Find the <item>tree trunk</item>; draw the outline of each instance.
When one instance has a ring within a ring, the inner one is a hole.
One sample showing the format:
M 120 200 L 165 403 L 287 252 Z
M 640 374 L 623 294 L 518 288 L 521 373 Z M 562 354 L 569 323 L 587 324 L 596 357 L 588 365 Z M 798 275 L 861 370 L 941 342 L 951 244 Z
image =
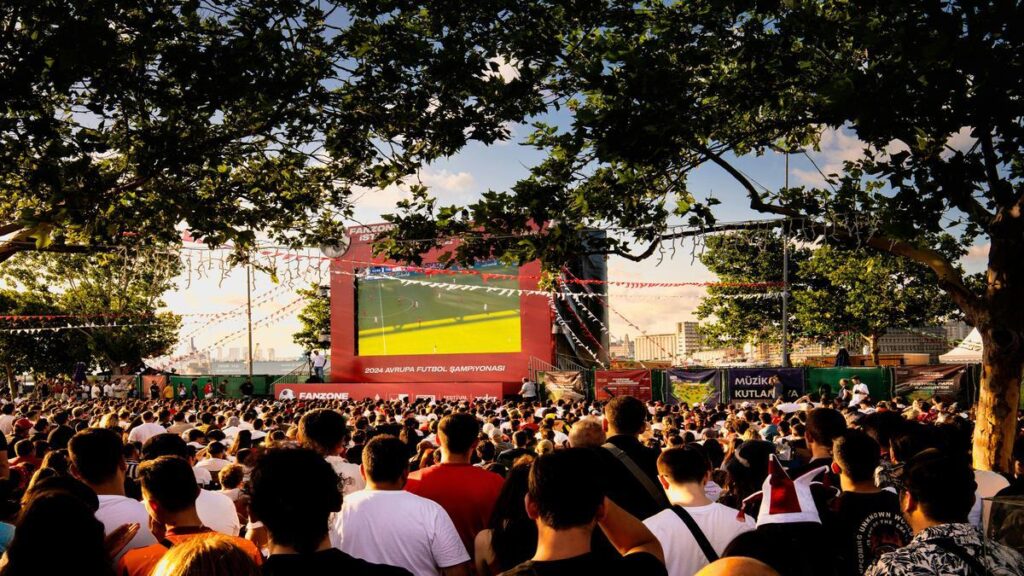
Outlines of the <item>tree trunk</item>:
M 1011 470 L 1011 455 L 1015 438 L 1021 379 L 1024 368 L 1024 356 L 1019 345 L 1006 350 L 1006 343 L 1000 343 L 1000 330 L 979 329 L 983 342 L 983 363 L 973 443 L 973 459 L 975 468 L 1007 472 Z
M 7 379 L 8 383 L 9 391 L 11 395 L 12 400 L 17 397 L 18 391 L 18 386 L 16 376 L 12 367 L 10 364 L 5 364 L 4 366 Z
M 983 340 L 983 364 L 973 443 L 973 460 L 976 468 L 1004 472 L 1010 471 L 1012 450 L 1015 436 L 1022 372 L 1024 368 L 1024 300 L 1024 214 L 1024 198 L 1013 209 L 1001 211 L 992 224 L 984 304 L 974 322 Z

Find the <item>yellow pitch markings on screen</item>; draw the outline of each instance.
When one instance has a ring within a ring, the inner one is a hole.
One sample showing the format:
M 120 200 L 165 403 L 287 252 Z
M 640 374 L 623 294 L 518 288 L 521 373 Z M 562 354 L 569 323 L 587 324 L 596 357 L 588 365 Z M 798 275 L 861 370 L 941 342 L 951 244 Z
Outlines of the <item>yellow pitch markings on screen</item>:
M 509 310 L 484 314 L 473 314 L 458 318 L 449 318 L 418 322 L 414 321 L 395 326 L 359 330 L 359 356 L 487 353 L 505 353 L 521 351 L 521 319 L 519 311 Z

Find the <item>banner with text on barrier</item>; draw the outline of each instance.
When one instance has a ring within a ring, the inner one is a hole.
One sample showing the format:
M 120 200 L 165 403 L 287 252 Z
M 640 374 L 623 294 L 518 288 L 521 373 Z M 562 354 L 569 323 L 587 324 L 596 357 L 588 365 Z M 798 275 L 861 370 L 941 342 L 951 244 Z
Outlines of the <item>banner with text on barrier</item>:
M 720 371 L 716 369 L 693 371 L 689 371 L 679 368 L 673 368 L 665 371 L 668 379 L 668 385 L 665 392 L 665 401 L 669 404 L 679 404 L 684 403 L 690 406 L 698 404 L 709 406 L 719 403 L 721 398 L 720 379 Z
M 967 365 L 931 365 L 929 366 L 902 366 L 894 368 L 896 380 L 895 391 L 896 396 L 906 396 L 909 400 L 928 399 L 937 396 L 952 398 L 969 406 L 969 392 L 966 380 Z
M 574 402 L 585 399 L 586 395 L 583 375 L 582 371 L 564 371 L 555 371 L 537 372 L 538 379 L 549 399 L 554 401 L 563 400 Z
M 607 400 L 617 396 L 633 396 L 645 402 L 652 400 L 653 392 L 651 370 L 611 370 L 609 371 L 596 371 L 594 376 L 595 380 L 595 396 L 597 400 Z
M 384 400 L 405 400 L 414 401 L 418 399 L 460 401 L 496 401 L 501 399 L 503 394 L 502 383 L 479 382 L 467 383 L 451 383 L 418 382 L 414 383 L 378 383 L 274 384 L 274 398 L 278 400 L 359 400 L 367 398 L 378 398 Z
M 726 384 L 729 402 L 773 402 L 780 397 L 787 401 L 794 401 L 804 394 L 805 388 L 804 370 L 800 368 L 729 368 L 726 373 Z

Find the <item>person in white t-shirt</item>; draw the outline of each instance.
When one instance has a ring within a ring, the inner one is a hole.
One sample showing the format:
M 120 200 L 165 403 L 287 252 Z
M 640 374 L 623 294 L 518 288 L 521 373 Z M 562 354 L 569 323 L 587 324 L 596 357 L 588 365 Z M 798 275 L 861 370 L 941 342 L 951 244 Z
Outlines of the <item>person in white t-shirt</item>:
M 226 454 L 226 447 L 220 442 L 215 441 L 210 443 L 206 448 L 207 455 L 195 465 L 195 468 L 203 469 L 207 471 L 211 474 L 211 479 L 216 476 L 219 471 L 231 464 L 229 460 L 225 458 Z
M 644 523 L 661 543 L 669 576 L 691 576 L 709 563 L 709 558 L 698 543 L 699 539 L 686 524 L 681 515 L 688 515 L 694 522 L 717 556 L 721 555 L 727 546 L 737 535 L 755 529 L 754 521 L 749 517 L 744 520 L 737 520 L 738 510 L 711 501 L 706 494 L 705 485 L 711 474 L 711 465 L 706 453 L 698 446 L 691 445 L 663 451 L 658 460 L 659 480 L 673 506 L 647 519 Z
M 377 436 L 364 446 L 362 472 L 368 487 L 345 498 L 340 514 L 335 515 L 331 530 L 336 534 L 342 551 L 366 561 L 405 568 L 417 576 L 452 575 L 468 575 L 472 573 L 470 557 L 451 519 L 442 507 L 433 501 L 403 490 L 408 476 L 408 450 L 405 444 L 393 436 Z
M 125 496 L 125 477 L 127 466 L 123 457 L 122 444 L 119 434 L 109 429 L 89 428 L 73 436 L 68 444 L 71 473 L 97 494 L 100 505 L 94 516 L 104 525 L 107 536 L 123 524 L 139 523 L 139 531 L 118 554 L 115 561 L 128 550 L 156 544 L 156 539 L 150 530 L 148 513 L 141 502 Z
M 0 411 L 0 432 L 6 436 L 13 436 L 13 425 L 17 418 L 14 414 L 15 410 L 15 405 L 11 402 L 4 404 Z
M 239 536 L 241 529 L 241 524 L 233 501 L 227 496 L 218 492 L 201 489 L 195 504 L 199 516 L 202 521 L 203 525 L 217 532 L 232 536 Z M 178 457 L 192 464 L 188 446 L 180 436 L 167 433 L 152 437 L 143 447 L 143 460 L 151 460 L 165 455 Z M 199 468 L 208 478 L 209 472 Z M 192 468 L 195 473 L 197 468 Z
M 130 431 L 128 437 L 128 442 L 138 442 L 143 445 L 150 438 L 159 434 L 164 434 L 167 430 L 162 426 L 155 422 L 155 416 L 152 411 L 145 411 L 142 415 L 143 423 Z
M 852 380 L 853 382 L 852 397 L 849 403 L 849 407 L 857 407 L 864 400 L 870 396 L 870 391 L 867 385 L 860 380 L 859 376 L 854 376 Z
M 102 390 L 98 383 L 93 383 L 90 391 L 90 395 L 92 399 L 99 399 L 102 394 Z
M 297 438 L 300 444 L 321 454 L 337 473 L 345 496 L 364 488 L 365 483 L 359 470 L 360 464 L 349 462 L 340 454 L 348 444 L 349 434 L 344 416 L 334 410 L 319 409 L 310 411 L 303 415 L 300 421 Z

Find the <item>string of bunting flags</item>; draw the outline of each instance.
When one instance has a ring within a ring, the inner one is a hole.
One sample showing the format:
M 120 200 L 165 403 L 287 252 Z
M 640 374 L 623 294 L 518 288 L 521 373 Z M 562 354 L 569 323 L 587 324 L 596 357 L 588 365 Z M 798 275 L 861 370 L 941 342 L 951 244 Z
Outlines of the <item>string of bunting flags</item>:
M 150 365 L 157 368 L 165 368 L 182 361 L 198 357 L 220 346 L 243 336 L 248 332 L 248 326 L 230 333 L 222 337 L 208 346 L 180 355 L 163 358 L 156 358 L 149 361 Z M 270 326 L 286 318 L 296 308 L 304 303 L 304 299 L 300 297 L 286 304 L 265 317 L 253 321 L 252 328 Z
M 34 334 L 44 332 L 49 332 L 76 329 L 103 329 L 126 328 L 135 328 L 160 326 L 160 323 L 142 324 L 115 324 L 96 324 L 74 325 L 43 327 L 19 328 L 12 328 L 0 329 L 0 332 L 9 333 L 19 333 Z
M 549 305 L 555 318 L 556 322 L 564 333 L 578 346 L 586 352 L 603 368 L 608 368 L 596 353 L 592 350 L 575 334 L 559 312 L 555 303 L 554 298 L 549 298 Z

